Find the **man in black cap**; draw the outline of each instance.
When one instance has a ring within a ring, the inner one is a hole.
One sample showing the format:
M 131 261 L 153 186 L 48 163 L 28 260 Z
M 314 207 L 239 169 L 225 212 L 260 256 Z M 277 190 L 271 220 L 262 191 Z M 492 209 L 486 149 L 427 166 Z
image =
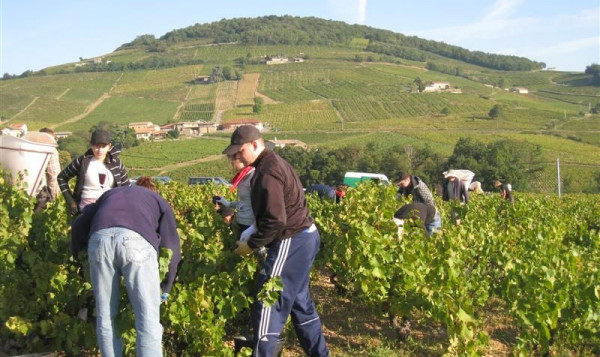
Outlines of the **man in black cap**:
M 68 208 L 72 215 L 77 215 L 88 204 L 95 202 L 102 194 L 113 187 L 128 186 L 130 185 L 126 170 L 118 157 L 120 151 L 112 146 L 111 142 L 110 133 L 106 130 L 99 128 L 92 133 L 90 144 L 90 148 L 84 155 L 80 156 L 74 160 L 64 169 L 60 173 L 57 178 L 58 183 L 62 193 L 68 205 Z M 74 177 L 78 178 L 73 192 L 72 193 L 67 182 Z
M 308 356 L 328 356 L 329 352 L 323 335 L 321 322 L 317 313 L 308 288 L 309 274 L 320 244 L 320 235 L 309 213 L 302 185 L 296 173 L 290 164 L 271 150 L 266 149 L 260 133 L 255 126 L 245 125 L 236 129 L 231 137 L 231 144 L 222 152 L 256 168 L 251 183 L 251 203 L 256 222 L 256 232 L 250 235 L 248 241 L 238 241 L 235 253 L 244 256 L 248 255 L 262 247 L 266 247 L 268 251 L 263 268 L 259 274 L 255 291 L 259 291 L 268 280 L 279 277 L 284 287 L 275 305 L 268 306 L 257 299 L 252 307 L 252 321 L 254 330 L 255 352 L 254 356 L 272 356 L 280 334 L 290 313 L 300 344 Z

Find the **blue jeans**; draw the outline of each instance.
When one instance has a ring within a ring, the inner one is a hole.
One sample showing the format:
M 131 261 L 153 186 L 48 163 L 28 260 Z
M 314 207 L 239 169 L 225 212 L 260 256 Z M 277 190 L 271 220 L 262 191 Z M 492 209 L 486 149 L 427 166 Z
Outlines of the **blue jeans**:
M 118 313 L 120 296 L 120 283 L 122 275 L 135 316 L 135 326 L 137 334 L 136 345 L 137 355 L 144 357 L 162 356 L 162 335 L 163 329 L 159 319 L 160 313 L 160 285 L 157 252 L 140 234 L 125 228 L 115 227 L 100 230 L 92 234 L 88 246 L 88 260 L 90 268 L 90 274 L 96 302 L 96 324 L 98 345 L 103 357 L 120 357 L 123 353 L 123 343 L 115 324 L 115 318 Z
M 441 228 L 442 224 L 442 220 L 440 215 L 437 211 L 434 217 L 434 218 L 430 223 L 426 225 L 426 236 L 428 237 L 435 232 L 436 232 Z

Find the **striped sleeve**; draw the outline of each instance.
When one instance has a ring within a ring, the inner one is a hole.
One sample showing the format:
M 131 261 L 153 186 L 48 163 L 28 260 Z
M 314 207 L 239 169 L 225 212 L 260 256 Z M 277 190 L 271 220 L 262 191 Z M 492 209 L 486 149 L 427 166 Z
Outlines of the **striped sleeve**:
M 64 169 L 60 173 L 57 178 L 58 183 L 61 191 L 68 203 L 72 202 L 73 200 L 72 194 L 69 188 L 68 181 L 69 183 L 70 179 L 78 175 L 80 169 L 83 161 L 83 156 L 79 156 L 78 158 L 74 160 Z
M 127 175 L 127 172 L 121 161 L 118 159 L 114 159 L 110 169 L 112 174 L 115 180 L 115 185 L 116 187 L 123 186 L 129 186 L 130 184 L 129 179 Z

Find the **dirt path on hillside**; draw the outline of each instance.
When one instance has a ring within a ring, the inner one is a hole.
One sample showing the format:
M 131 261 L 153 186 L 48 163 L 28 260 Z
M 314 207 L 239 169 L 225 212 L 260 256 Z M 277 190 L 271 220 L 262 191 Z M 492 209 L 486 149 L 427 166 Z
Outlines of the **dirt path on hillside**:
M 39 97 L 34 97 L 33 99 L 27 106 L 17 113 L 11 118 L 4 122 L 3 124 L 5 124 L 13 120 L 17 117 L 23 113 L 39 99 Z
M 276 104 L 281 103 L 277 101 L 257 91 L 255 91 L 255 95 L 258 97 L 263 98 L 263 104 L 267 105 L 268 104 Z
M 88 115 L 100 105 L 105 100 L 111 96 L 107 93 L 104 93 L 102 96 L 89 106 L 87 107 L 83 113 L 75 116 L 64 121 L 60 123 L 56 124 L 50 126 L 50 129 L 54 129 L 59 126 L 65 125 L 71 123 L 76 122 L 84 118 Z
M 72 89 L 70 88 L 68 88 L 55 99 L 58 100 L 59 100 Z
M 172 118 L 175 120 L 177 120 L 179 119 L 181 115 L 181 111 L 182 111 L 184 107 L 187 102 L 190 95 L 193 89 L 193 86 L 190 86 L 190 87 L 184 98 L 184 99 L 177 108 Z
M 85 110 L 82 114 L 77 115 L 64 121 L 50 126 L 50 129 L 54 129 L 57 127 L 67 124 L 79 121 L 87 116 L 97 108 L 101 104 L 107 99 L 110 98 L 110 94 L 117 86 L 119 82 L 123 76 L 122 72 L 118 79 L 117 77 L 115 82 L 108 92 L 104 94 L 89 106 Z
M 217 110 L 215 114 L 215 122 L 217 125 L 221 124 L 222 117 L 223 113 L 223 110 Z

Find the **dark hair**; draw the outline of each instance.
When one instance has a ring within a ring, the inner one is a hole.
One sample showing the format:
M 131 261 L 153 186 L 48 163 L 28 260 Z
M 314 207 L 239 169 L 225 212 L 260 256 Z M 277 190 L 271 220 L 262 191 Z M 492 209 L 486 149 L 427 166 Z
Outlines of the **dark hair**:
M 235 211 L 231 208 L 230 207 L 220 206 L 220 208 L 216 211 L 224 218 L 228 216 L 234 215 Z
M 156 192 L 156 186 L 152 181 L 151 177 L 149 176 L 141 176 L 141 177 L 137 179 L 136 184 L 137 186 L 141 186 Z
M 405 179 L 411 176 L 407 171 L 402 171 L 397 174 L 395 179 L 394 182 L 396 184 Z

